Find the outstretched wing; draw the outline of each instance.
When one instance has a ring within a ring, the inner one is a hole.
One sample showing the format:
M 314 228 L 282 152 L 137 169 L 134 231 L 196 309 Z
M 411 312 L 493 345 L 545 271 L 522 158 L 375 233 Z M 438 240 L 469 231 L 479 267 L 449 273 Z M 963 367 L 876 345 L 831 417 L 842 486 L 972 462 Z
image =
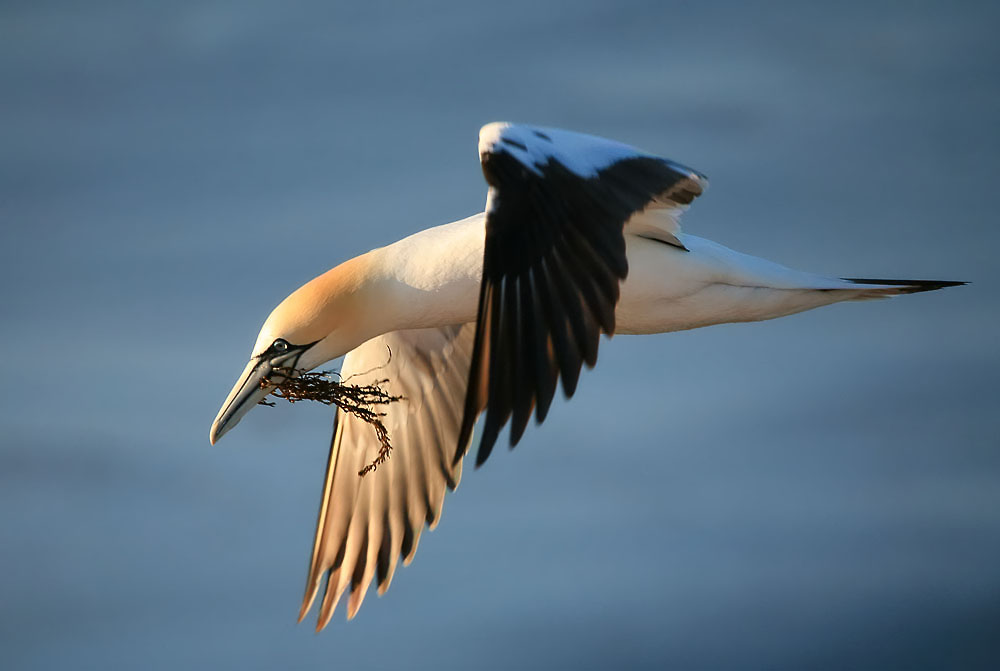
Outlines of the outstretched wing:
M 560 377 L 567 398 L 574 393 L 582 365 L 596 364 L 599 333 L 613 334 L 620 283 L 628 272 L 623 226 L 636 214 L 650 208 L 675 210 L 689 203 L 703 191 L 706 179 L 688 168 L 619 143 L 561 130 L 495 123 L 481 129 L 479 153 L 488 188 L 484 264 L 468 388 L 454 461 L 460 460 L 466 449 L 477 417 L 485 408 L 486 418 L 476 464 L 486 461 L 501 429 L 511 417 L 510 446 L 517 444 L 533 411 L 539 423 L 545 418 Z M 652 226 L 670 238 L 670 226 Z
M 461 476 L 461 461 L 452 460 L 460 423 L 474 332 L 472 323 L 441 328 L 395 331 L 369 340 L 346 356 L 340 373 L 345 382 L 361 385 L 380 383 L 384 391 L 404 398 L 384 407 L 384 421 L 392 446 L 391 456 L 374 471 L 360 477 L 358 472 L 374 461 L 381 445 L 372 426 L 338 409 L 308 579 L 299 621 L 307 614 L 317 594 L 324 575 L 329 575 L 316 630 L 327 625 L 342 594 L 349 588 L 348 618 L 355 616 L 374 577 L 381 595 L 389 586 L 400 555 L 407 564 L 414 555 L 424 523 L 433 528 L 438 521 L 446 488 L 455 489 Z

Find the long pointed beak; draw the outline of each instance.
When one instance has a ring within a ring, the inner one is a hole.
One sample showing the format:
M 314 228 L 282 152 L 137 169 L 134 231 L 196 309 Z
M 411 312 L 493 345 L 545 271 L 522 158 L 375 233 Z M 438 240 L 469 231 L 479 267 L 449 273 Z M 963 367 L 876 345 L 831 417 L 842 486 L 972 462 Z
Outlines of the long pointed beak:
M 269 378 L 273 369 L 270 361 L 266 359 L 252 359 L 248 364 L 225 401 L 212 425 L 210 433 L 210 441 L 213 445 L 228 431 L 238 424 L 241 419 L 274 389 L 276 385 L 266 382 Z

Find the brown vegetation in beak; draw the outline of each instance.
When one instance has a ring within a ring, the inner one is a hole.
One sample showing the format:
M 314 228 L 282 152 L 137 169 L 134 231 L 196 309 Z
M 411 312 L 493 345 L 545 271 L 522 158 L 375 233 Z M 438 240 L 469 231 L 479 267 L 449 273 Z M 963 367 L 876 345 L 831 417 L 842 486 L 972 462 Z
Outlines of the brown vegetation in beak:
M 385 412 L 378 412 L 377 407 L 402 400 L 403 396 L 393 396 L 380 387 L 389 380 L 379 380 L 370 385 L 354 385 L 334 380 L 335 372 L 306 372 L 277 367 L 274 371 L 285 378 L 268 394 L 292 403 L 303 401 L 314 401 L 329 405 L 336 405 L 339 410 L 352 414 L 372 426 L 378 436 L 381 446 L 374 460 L 358 472 L 359 477 L 374 471 L 389 458 L 391 449 L 388 432 L 381 418 L 385 416 Z M 263 389 L 275 383 L 273 379 L 263 379 L 260 384 Z M 274 407 L 275 403 L 264 398 L 258 404 Z

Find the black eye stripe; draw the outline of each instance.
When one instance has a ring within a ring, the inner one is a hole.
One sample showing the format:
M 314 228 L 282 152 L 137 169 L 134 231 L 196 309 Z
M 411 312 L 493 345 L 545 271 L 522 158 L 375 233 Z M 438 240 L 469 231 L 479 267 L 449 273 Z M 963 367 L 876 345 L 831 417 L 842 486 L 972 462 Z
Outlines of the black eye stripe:
M 282 338 L 278 338 L 265 350 L 256 358 L 263 359 L 269 358 L 275 355 L 287 354 L 291 352 L 299 351 L 303 352 L 319 342 L 318 340 L 304 345 L 295 345 Z

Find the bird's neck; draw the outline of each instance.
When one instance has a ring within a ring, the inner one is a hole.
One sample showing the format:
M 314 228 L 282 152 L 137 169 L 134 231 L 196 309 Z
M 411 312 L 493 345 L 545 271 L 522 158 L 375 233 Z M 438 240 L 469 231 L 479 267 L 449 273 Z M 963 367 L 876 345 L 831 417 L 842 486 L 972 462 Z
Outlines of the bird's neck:
M 482 263 L 484 232 L 480 216 L 423 231 L 386 247 L 376 249 L 347 261 L 317 277 L 301 287 L 276 308 L 262 330 L 259 345 L 269 343 L 279 332 L 268 324 L 281 325 L 281 333 L 295 333 L 294 344 L 316 343 L 304 361 L 311 367 L 343 355 L 376 336 L 396 330 L 440 327 L 474 321 Z

